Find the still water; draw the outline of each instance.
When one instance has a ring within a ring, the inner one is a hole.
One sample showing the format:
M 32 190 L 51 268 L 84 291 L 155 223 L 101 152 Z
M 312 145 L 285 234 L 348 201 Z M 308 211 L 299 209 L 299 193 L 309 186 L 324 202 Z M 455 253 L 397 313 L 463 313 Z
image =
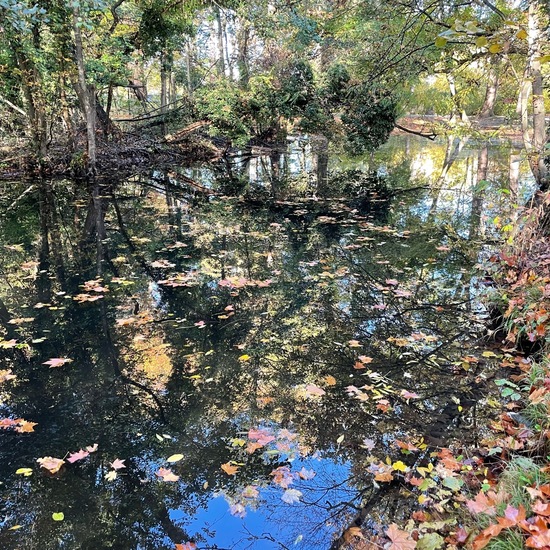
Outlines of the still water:
M 279 155 L 236 157 L 216 167 L 175 168 L 121 181 L 101 181 L 93 186 L 69 180 L 2 183 L 0 228 L 2 281 L 0 289 L 0 547 L 7 549 L 275 549 L 279 548 L 328 549 L 357 518 L 374 531 L 409 514 L 405 499 L 383 471 L 389 461 L 415 462 L 431 448 L 460 443 L 474 444 L 484 433 L 487 362 L 484 358 L 478 265 L 513 225 L 512 205 L 525 199 L 531 184 L 520 152 L 505 144 L 439 143 L 395 137 L 373 156 L 352 160 L 318 151 L 305 139 Z

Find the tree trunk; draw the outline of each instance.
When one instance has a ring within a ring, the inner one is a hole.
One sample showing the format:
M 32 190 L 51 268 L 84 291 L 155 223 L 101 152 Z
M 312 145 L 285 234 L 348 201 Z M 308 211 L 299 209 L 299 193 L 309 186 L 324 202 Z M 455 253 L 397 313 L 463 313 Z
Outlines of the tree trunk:
M 550 186 L 548 168 L 544 161 L 545 157 L 546 133 L 545 110 L 543 94 L 543 83 L 541 66 L 542 44 L 546 29 L 546 19 L 539 4 L 536 0 L 531 0 L 529 4 L 528 17 L 528 34 L 529 56 L 520 89 L 517 109 L 521 118 L 523 139 L 531 170 L 540 189 L 546 191 Z M 529 125 L 528 100 L 532 94 L 532 132 Z
M 248 51 L 250 35 L 250 29 L 247 21 L 243 20 L 240 24 L 237 34 L 237 66 L 240 86 L 243 88 L 247 88 L 249 81 L 249 76 Z
M 478 153 L 477 171 L 473 193 L 470 219 L 469 238 L 471 239 L 477 236 L 480 231 L 482 207 L 483 207 L 484 190 L 484 186 L 480 185 L 487 178 L 488 166 L 488 147 L 486 143 Z
M 216 6 L 215 10 L 215 14 L 217 23 L 217 34 L 218 56 L 218 70 L 221 77 L 225 76 L 225 59 L 224 44 L 223 33 L 224 35 L 220 6 Z
M 466 123 L 469 121 L 468 117 L 466 113 L 462 107 L 462 103 L 459 95 L 457 92 L 454 77 L 451 73 L 447 73 L 447 79 L 452 102 L 452 109 L 450 121 L 451 123 L 455 123 L 459 115 L 461 121 Z
M 494 107 L 496 102 L 499 80 L 499 76 L 497 62 L 494 56 L 491 56 L 489 60 L 488 80 L 484 102 L 479 115 L 480 118 L 486 118 L 494 116 Z
M 96 173 L 96 112 L 95 89 L 94 85 L 86 83 L 86 75 L 81 31 L 79 21 L 79 9 L 75 7 L 73 10 L 73 29 L 75 41 L 75 55 L 78 73 L 77 88 L 77 93 L 86 122 L 87 136 L 88 174 L 92 176 Z
M 22 48 L 16 46 L 14 50 L 15 58 L 21 73 L 21 83 L 25 104 L 26 115 L 28 120 L 30 133 L 34 151 L 41 163 L 47 153 L 47 127 L 45 109 L 45 103 L 43 99 L 41 78 L 39 73 L 33 62 L 27 55 Z

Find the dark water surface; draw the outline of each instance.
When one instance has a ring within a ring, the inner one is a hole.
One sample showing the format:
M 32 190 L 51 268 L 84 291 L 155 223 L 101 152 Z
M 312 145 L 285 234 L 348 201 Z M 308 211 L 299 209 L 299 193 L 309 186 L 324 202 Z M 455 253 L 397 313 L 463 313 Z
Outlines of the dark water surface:
M 289 156 L 255 158 L 213 170 L 207 168 L 154 174 L 128 181 L 103 181 L 92 187 L 68 180 L 2 183 L 0 231 L 1 259 L 0 470 L 0 547 L 7 549 L 156 549 L 193 548 L 280 548 L 327 549 L 366 505 L 365 522 L 375 528 L 408 513 L 385 497 L 385 484 L 372 481 L 388 461 L 412 464 L 419 456 L 403 455 L 397 441 L 417 446 L 421 452 L 459 440 L 472 444 L 483 434 L 485 381 L 478 284 L 474 267 L 490 250 L 483 240 L 500 238 L 508 222 L 505 206 L 519 200 L 528 182 L 517 151 L 497 144 L 484 148 L 458 142 L 434 144 L 395 137 L 376 157 L 354 161 L 312 153 L 307 142 L 297 143 Z M 364 189 L 366 179 L 347 169 L 378 173 L 374 196 Z M 237 188 L 248 197 L 237 199 L 223 195 Z M 386 201 L 386 186 L 399 192 Z M 322 197 L 348 194 L 341 201 Z M 204 187 L 190 186 L 189 177 Z

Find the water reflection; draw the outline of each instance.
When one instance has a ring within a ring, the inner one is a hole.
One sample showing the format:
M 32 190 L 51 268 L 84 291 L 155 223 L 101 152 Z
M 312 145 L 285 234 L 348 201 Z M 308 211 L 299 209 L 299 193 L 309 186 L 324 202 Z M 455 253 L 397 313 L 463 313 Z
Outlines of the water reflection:
M 404 459 L 395 441 L 444 445 L 455 436 L 474 441 L 483 429 L 483 361 L 464 369 L 464 355 L 474 354 L 479 324 L 472 266 L 478 259 L 480 238 L 498 234 L 495 218 L 510 199 L 503 184 L 510 168 L 516 175 L 509 193 L 521 195 L 525 178 L 514 149 L 452 142 L 440 146 L 396 138 L 374 157 L 360 160 L 365 172 L 386 178 L 359 178 L 346 158 L 329 158 L 323 144 L 306 144 L 307 150 L 260 159 L 252 156 L 216 170 L 177 171 L 124 182 L 100 182 L 88 189 L 79 183 L 41 181 L 4 186 L 2 200 L 6 208 L 0 231 L 4 251 L 0 311 L 4 350 L 0 376 L 0 417 L 38 423 L 32 431 L 21 432 L 5 421 L 0 436 L 1 545 L 5 548 L 170 548 L 194 540 L 200 547 L 325 548 L 358 516 L 375 524 L 406 511 L 395 507 L 395 485 L 372 484 L 383 457 Z M 55 475 L 36 464 L 43 456 L 66 459 Z M 71 455 L 98 443 L 98 449 L 70 463 Z M 393 200 L 383 200 L 382 187 L 397 190 Z M 223 195 L 237 186 L 244 198 Z M 477 428 L 460 431 L 475 416 Z M 344 188 L 352 199 L 335 200 Z M 19 468 L 32 468 L 32 475 L 16 474 Z M 51 517 L 63 511 L 63 522 Z

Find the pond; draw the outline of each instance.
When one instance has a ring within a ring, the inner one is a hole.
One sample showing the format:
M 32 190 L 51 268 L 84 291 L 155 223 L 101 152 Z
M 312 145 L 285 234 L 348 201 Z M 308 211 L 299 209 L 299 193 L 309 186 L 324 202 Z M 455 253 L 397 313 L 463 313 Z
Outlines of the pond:
M 67 180 L 2 183 L 0 233 L 2 247 L 0 403 L 0 542 L 2 549 L 45 549 L 336 548 L 350 525 L 361 523 L 375 531 L 410 512 L 397 482 L 431 450 L 449 445 L 474 444 L 483 436 L 490 407 L 486 402 L 491 355 L 482 339 L 484 316 L 478 265 L 513 224 L 511 204 L 524 200 L 532 185 L 519 150 L 498 142 L 482 145 L 454 139 L 439 143 L 397 136 L 375 154 L 358 160 L 328 154 L 307 140 L 296 141 L 281 155 L 236 157 L 215 167 L 178 168 L 120 181 L 98 181 L 94 186 Z M 237 186 L 241 198 L 228 196 Z

